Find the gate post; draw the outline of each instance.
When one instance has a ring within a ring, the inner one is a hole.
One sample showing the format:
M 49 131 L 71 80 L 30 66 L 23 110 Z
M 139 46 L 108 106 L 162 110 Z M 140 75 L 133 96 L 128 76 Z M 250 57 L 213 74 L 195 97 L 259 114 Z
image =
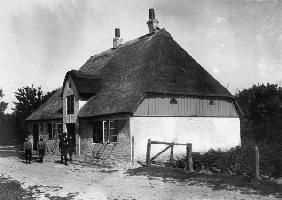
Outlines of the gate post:
M 186 147 L 186 154 L 187 152 L 186 159 L 186 169 L 190 172 L 194 171 L 193 170 L 193 166 L 192 153 L 192 144 L 190 143 L 188 143 Z
M 171 150 L 170 159 L 170 163 L 174 162 L 173 161 L 173 156 L 174 146 L 174 142 L 172 142 L 171 145 Z
M 150 164 L 150 158 L 151 144 L 151 139 L 148 139 L 147 148 L 146 161 L 146 165 L 149 166 Z
M 252 157 L 251 162 L 251 168 L 252 172 L 251 170 L 252 179 L 255 181 L 259 179 L 259 150 L 257 145 L 254 146 L 250 149 L 252 150 L 251 157 Z

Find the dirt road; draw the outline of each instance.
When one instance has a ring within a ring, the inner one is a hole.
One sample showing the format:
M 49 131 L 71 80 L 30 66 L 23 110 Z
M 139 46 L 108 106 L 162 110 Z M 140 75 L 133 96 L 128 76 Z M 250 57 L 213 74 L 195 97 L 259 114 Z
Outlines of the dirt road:
M 65 197 L 65 199 L 126 199 L 148 200 L 159 199 L 163 200 L 170 199 L 184 200 L 189 199 L 277 199 L 282 198 L 282 184 L 266 181 L 262 181 L 258 183 L 250 183 L 246 180 L 222 175 L 190 174 L 180 169 L 157 167 L 142 167 L 137 164 L 128 165 L 120 163 L 98 162 L 94 160 L 76 160 L 67 166 L 63 165 L 59 163 L 59 157 L 53 156 L 47 156 L 44 163 L 33 162 L 29 165 L 24 163 L 19 153 L 12 147 L 0 147 L 0 176 L 19 181 L 24 189 L 31 191 L 36 199 L 60 199 L 60 197 Z

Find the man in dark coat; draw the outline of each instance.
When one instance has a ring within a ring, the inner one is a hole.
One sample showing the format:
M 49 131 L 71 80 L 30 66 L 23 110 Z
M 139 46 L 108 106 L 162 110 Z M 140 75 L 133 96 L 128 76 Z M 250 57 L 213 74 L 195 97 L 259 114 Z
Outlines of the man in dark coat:
M 59 143 L 59 147 L 61 154 L 61 162 L 65 164 L 66 165 L 67 165 L 67 161 L 68 145 L 68 141 L 66 137 L 66 133 L 64 133 Z
M 26 164 L 29 163 L 29 164 L 31 163 L 32 151 L 32 143 L 27 139 L 29 138 L 25 138 L 24 147 L 25 154 Z
M 72 162 L 72 155 L 75 151 L 75 142 L 73 138 L 71 137 L 73 136 L 69 136 L 68 141 L 68 151 L 70 159 L 70 162 Z
M 46 145 L 42 138 L 40 138 L 40 140 L 37 144 L 37 148 L 39 152 L 40 162 L 43 162 L 43 157 L 44 159 L 45 153 Z

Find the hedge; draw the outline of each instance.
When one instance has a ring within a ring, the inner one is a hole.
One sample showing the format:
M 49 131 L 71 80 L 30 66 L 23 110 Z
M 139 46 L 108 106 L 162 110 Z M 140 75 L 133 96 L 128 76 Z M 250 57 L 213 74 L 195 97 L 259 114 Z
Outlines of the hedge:
M 251 171 L 250 164 L 251 147 L 245 147 L 237 146 L 224 152 L 219 150 L 212 149 L 207 152 L 203 154 L 197 153 L 192 153 L 193 163 L 193 167 L 195 171 L 208 170 L 215 173 L 221 173 L 240 176 L 245 175 L 250 176 Z M 277 178 L 278 177 L 282 177 L 282 149 L 281 145 L 259 145 L 260 159 L 260 174 L 263 175 Z M 175 160 L 175 166 L 180 168 L 184 168 L 186 164 L 186 158 L 182 157 Z

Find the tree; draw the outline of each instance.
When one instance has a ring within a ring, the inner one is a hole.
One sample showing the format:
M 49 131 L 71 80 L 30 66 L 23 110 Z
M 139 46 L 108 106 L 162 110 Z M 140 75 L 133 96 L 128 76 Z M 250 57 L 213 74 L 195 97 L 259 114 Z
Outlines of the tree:
M 0 115 L 3 115 L 5 110 L 6 110 L 8 103 L 4 102 L 5 101 L 0 101 Z M 4 96 L 3 91 L 4 90 L 0 89 L 0 99 L 4 98 L 2 97 Z
M 21 117 L 24 118 L 28 117 L 32 112 L 36 110 L 39 106 L 47 101 L 47 100 L 56 90 L 51 91 L 53 92 L 47 92 L 45 95 L 43 92 L 41 88 L 42 87 L 37 87 L 37 88 L 32 85 L 31 87 L 27 86 L 23 87 L 24 88 L 19 88 L 17 92 L 15 92 L 15 96 L 18 102 L 14 102 L 15 106 L 15 108 L 13 109 L 16 115 Z
M 17 133 L 19 137 L 20 140 L 27 136 L 25 119 L 33 112 L 42 104 L 46 102 L 50 96 L 56 92 L 58 90 L 54 90 L 45 94 L 44 93 L 40 87 L 35 88 L 33 84 L 31 87 L 27 86 L 20 88 L 15 92 L 15 96 L 18 102 L 14 102 L 15 106 L 14 111 L 15 117 L 16 115 L 17 127 Z
M 274 84 L 258 84 L 254 85 L 250 88 L 239 91 L 235 94 L 235 98 L 236 98 L 245 115 L 245 120 L 247 120 L 250 125 L 249 129 L 257 142 L 262 141 L 269 141 L 273 142 L 282 139 L 280 132 L 281 132 L 282 128 L 279 124 L 281 124 L 282 110 L 282 88 Z M 244 132 L 244 130 L 241 131 Z
M 0 142 L 1 145 L 12 144 L 15 142 L 16 124 L 14 115 L 4 113 L 7 107 L 8 103 L 4 102 L 5 101 L 0 101 Z M 2 89 L 0 89 L 0 100 L 3 98 L 4 94 Z
M 259 85 L 253 85 L 251 88 L 242 90 L 243 91 L 238 91 L 235 95 L 235 96 L 245 115 L 255 123 L 260 123 L 270 119 L 280 112 L 282 103 L 282 88 L 274 84 L 269 84 L 269 83 L 266 85 L 263 84 Z

